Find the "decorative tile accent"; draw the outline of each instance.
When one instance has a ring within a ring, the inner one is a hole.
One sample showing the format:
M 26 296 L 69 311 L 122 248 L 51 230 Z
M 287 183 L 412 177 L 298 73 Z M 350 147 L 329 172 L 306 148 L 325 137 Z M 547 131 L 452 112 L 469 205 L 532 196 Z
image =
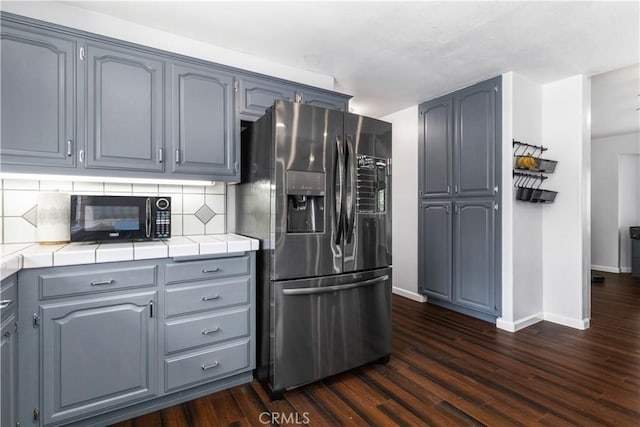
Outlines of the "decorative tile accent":
M 23 213 L 22 218 L 29 222 L 31 224 L 35 227 L 37 227 L 37 204 L 24 214 Z
M 214 211 L 205 204 L 201 208 L 196 211 L 195 215 L 202 223 L 206 224 L 216 215 Z

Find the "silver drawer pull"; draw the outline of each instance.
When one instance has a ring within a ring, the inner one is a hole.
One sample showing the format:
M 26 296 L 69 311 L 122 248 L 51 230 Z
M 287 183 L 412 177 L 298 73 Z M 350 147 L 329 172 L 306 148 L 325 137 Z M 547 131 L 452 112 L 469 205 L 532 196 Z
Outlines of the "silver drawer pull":
M 219 331 L 220 330 L 219 327 L 215 327 L 214 329 L 207 330 L 203 330 L 201 331 L 202 335 L 208 335 Z
M 95 286 L 108 285 L 114 283 L 114 280 L 112 279 L 108 280 L 102 281 L 91 281 L 91 286 Z
M 215 296 L 211 296 L 207 297 L 207 296 L 202 297 L 202 301 L 208 302 L 206 301 L 216 300 L 220 298 L 219 295 L 213 295 Z
M 212 269 L 204 269 L 203 268 L 202 273 L 213 273 L 221 271 L 219 267 L 216 267 Z
M 12 300 L 0 300 L 0 309 L 4 309 L 8 307 L 13 304 L 14 301 Z
M 217 367 L 219 363 L 216 361 L 212 362 L 214 363 L 209 364 L 205 364 L 201 365 L 201 369 L 204 371 Z

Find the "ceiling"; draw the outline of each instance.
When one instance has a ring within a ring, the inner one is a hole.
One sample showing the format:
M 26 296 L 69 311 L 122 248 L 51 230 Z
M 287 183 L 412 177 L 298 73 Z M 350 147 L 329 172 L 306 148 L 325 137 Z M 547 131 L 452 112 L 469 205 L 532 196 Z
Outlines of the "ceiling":
M 640 62 L 640 2 L 297 2 L 140 2 L 136 1 L 116 2 L 72 1 L 72 5 L 298 68 L 333 76 L 336 90 L 353 95 L 352 105 L 356 112 L 379 117 L 403 109 L 478 81 L 509 71 L 518 72 L 541 84 L 578 74 L 594 75 Z

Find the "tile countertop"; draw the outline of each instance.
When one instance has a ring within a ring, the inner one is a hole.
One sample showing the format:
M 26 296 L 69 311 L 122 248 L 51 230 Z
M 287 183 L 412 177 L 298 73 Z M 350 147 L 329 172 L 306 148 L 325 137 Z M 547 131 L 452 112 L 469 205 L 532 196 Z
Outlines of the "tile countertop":
M 110 262 L 199 255 L 220 254 L 257 250 L 259 246 L 258 240 L 234 234 L 215 235 L 181 236 L 163 240 L 155 241 L 111 243 L 74 243 L 54 245 L 41 245 L 37 243 L 27 244 L 0 244 L 0 280 L 22 269 Z

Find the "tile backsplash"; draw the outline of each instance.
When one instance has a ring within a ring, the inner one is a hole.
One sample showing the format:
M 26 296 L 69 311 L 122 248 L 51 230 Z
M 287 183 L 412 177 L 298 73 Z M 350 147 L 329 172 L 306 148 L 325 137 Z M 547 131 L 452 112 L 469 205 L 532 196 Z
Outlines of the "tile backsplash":
M 58 191 L 73 194 L 108 195 L 162 195 L 171 197 L 172 205 L 172 236 L 212 234 L 226 234 L 226 187 L 222 182 L 209 185 L 182 185 L 148 184 L 108 182 L 57 181 L 45 180 L 2 179 L 0 183 L 0 231 L 1 243 L 30 243 L 36 241 L 37 219 L 37 196 L 39 191 Z

